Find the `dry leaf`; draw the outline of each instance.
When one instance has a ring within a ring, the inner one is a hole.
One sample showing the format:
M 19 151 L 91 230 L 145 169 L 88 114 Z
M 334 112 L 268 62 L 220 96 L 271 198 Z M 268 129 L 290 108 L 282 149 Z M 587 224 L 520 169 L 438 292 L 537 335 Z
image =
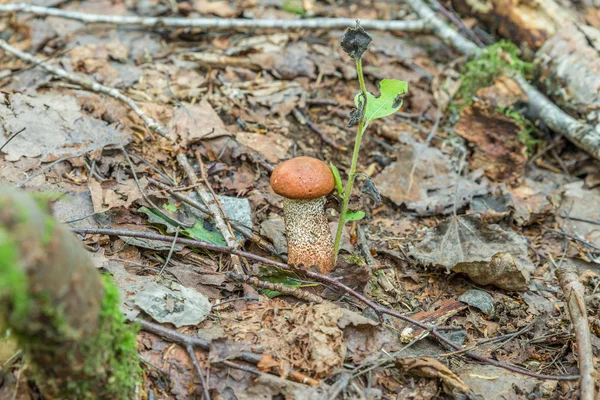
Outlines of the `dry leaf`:
M 403 144 L 399 151 L 397 161 L 385 168 L 373 181 L 383 196 L 391 200 L 398 206 L 405 204 L 410 210 L 416 210 L 420 215 L 437 214 L 448 214 L 452 212 L 455 201 L 455 193 L 457 189 L 457 179 L 459 182 L 457 207 L 462 207 L 468 204 L 474 196 L 487 194 L 487 185 L 483 183 L 478 183 L 471 178 L 460 177 L 453 166 L 449 157 L 436 148 L 430 147 L 426 144 L 417 142 L 408 136 L 401 136 Z
M 176 109 L 173 117 L 168 126 L 169 135 L 172 140 L 179 141 L 182 147 L 186 149 L 189 145 L 201 140 L 210 139 L 222 136 L 228 136 L 230 135 L 221 119 L 206 99 L 203 99 L 199 104 L 193 105 L 187 104 Z
M 422 357 L 424 358 L 399 358 L 396 359 L 396 367 L 401 371 L 412 375 L 429 378 L 435 378 L 440 379 L 443 383 L 444 390 L 449 394 L 453 394 L 455 390 L 461 393 L 469 393 L 469 387 L 455 374 L 445 365 L 439 361 L 432 358 Z
M 455 128 L 456 133 L 474 144 L 474 153 L 470 160 L 470 164 L 474 170 L 482 168 L 488 177 L 497 181 L 512 182 L 522 176 L 527 159 L 525 145 L 521 144 L 518 137 L 521 127 L 514 120 L 507 117 L 494 109 L 488 109 L 481 106 L 477 103 L 462 110 L 460 120 Z
M 525 290 L 534 267 L 529 259 L 527 240 L 512 230 L 505 230 L 497 225 L 486 225 L 477 215 L 464 215 L 448 219 L 429 231 L 424 239 L 415 246 L 410 245 L 410 254 L 423 264 L 444 267 L 449 271 L 465 273 L 475 282 L 481 285 L 492 284 L 500 288 L 508 290 Z

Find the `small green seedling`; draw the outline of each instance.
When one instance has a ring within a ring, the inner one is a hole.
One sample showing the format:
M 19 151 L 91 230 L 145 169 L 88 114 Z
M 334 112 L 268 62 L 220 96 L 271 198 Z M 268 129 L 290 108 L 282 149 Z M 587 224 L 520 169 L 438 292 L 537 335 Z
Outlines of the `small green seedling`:
M 360 91 L 355 97 L 356 108 L 351 112 L 348 127 L 357 126 L 357 132 L 350 170 L 348 174 L 348 181 L 344 191 L 338 169 L 331 164 L 331 168 L 335 179 L 338 192 L 343 199 L 334 245 L 336 259 L 338 254 L 344 225 L 348 221 L 357 221 L 363 218 L 365 214 L 361 211 L 349 211 L 348 206 L 355 178 L 360 146 L 363 134 L 369 124 L 374 120 L 388 116 L 399 110 L 403 103 L 402 96 L 408 92 L 408 82 L 392 79 L 383 79 L 379 84 L 380 95 L 377 97 L 366 90 L 362 67 L 362 57 L 372 40 L 366 31 L 357 23 L 356 27 L 347 29 L 341 41 L 342 49 L 352 58 L 356 61 L 357 74 L 360 86 Z

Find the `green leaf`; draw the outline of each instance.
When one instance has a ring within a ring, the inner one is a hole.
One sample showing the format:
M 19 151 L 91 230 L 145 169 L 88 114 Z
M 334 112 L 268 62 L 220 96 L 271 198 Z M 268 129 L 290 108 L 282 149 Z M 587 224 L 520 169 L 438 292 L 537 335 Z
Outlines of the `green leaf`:
M 348 210 L 346 213 L 345 220 L 347 222 L 354 221 L 358 221 L 364 218 L 365 217 L 365 213 L 362 211 L 352 211 Z
M 191 237 L 195 239 L 219 245 L 226 246 L 227 244 L 223 237 L 219 232 L 215 231 L 210 231 L 203 227 L 202 222 L 196 222 L 194 227 L 185 229 L 184 233 L 185 232 Z
M 408 86 L 407 82 L 393 79 L 384 79 L 379 83 L 380 96 L 376 97 L 370 92 L 367 93 L 367 100 L 366 109 L 364 110 L 365 126 L 373 120 L 385 117 L 394 113 L 400 109 L 403 103 L 401 96 L 408 92 Z M 361 93 L 358 93 L 355 97 L 355 105 L 359 108 L 361 101 Z
M 330 162 L 329 166 L 333 174 L 337 190 L 340 196 L 344 196 L 344 190 L 343 185 L 339 171 L 336 166 L 332 163 Z
M 164 204 L 163 207 L 166 211 L 173 213 L 175 213 L 178 209 L 179 208 L 175 205 L 170 203 L 168 204 Z
M 172 218 L 163 212 L 158 209 L 150 208 L 143 206 L 138 209 L 137 211 L 147 215 L 150 222 L 154 224 L 159 224 L 165 226 L 168 233 L 172 233 L 176 231 L 178 227 L 182 225 L 176 219 Z
M 274 298 L 280 295 L 282 293 L 280 292 L 275 290 L 265 289 L 264 289 L 261 291 L 263 295 L 264 295 L 271 299 L 272 298 Z

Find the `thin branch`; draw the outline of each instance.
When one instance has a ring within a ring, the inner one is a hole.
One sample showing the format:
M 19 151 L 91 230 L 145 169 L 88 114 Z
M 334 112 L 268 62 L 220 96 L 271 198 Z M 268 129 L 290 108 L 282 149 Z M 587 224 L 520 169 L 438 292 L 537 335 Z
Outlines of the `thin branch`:
M 199 376 L 201 381 L 201 385 L 203 389 L 204 399 L 209 400 L 211 399 L 208 389 L 208 385 L 199 364 L 199 362 L 195 353 L 194 348 L 192 344 L 188 342 L 186 346 L 186 350 L 193 364 L 197 375 Z
M 190 345 L 196 348 L 200 348 L 206 351 L 209 351 L 211 347 L 211 342 L 205 340 L 199 337 L 194 336 L 194 337 L 183 334 L 171 329 L 166 328 L 160 325 L 139 319 L 135 321 L 140 324 L 143 330 L 157 335 L 180 345 L 187 349 L 187 346 Z M 260 361 L 261 355 L 246 351 L 242 351 L 235 357 L 241 360 L 256 365 Z
M 115 25 L 141 26 L 151 28 L 181 28 L 222 29 L 248 28 L 254 29 L 344 29 L 355 24 L 355 18 L 319 18 L 290 20 L 278 19 L 237 19 L 203 18 L 151 17 L 127 16 L 118 16 L 90 14 L 74 11 L 69 11 L 56 8 L 38 6 L 22 3 L 0 5 L 0 13 L 13 12 L 29 13 L 38 16 L 51 16 L 74 20 L 86 23 L 105 23 Z M 361 25 L 367 29 L 386 31 L 428 32 L 428 27 L 424 20 L 403 21 L 397 20 L 388 21 L 382 20 L 361 20 Z
M 262 263 L 275 266 L 284 269 L 288 269 L 287 264 L 279 262 L 247 252 L 218 245 L 208 242 L 184 238 L 177 238 L 176 242 L 180 244 L 198 247 L 224 254 L 232 254 L 244 257 Z M 83 234 L 99 234 L 115 236 L 135 237 L 168 242 L 172 242 L 174 239 L 173 237 L 149 232 L 142 232 L 112 229 L 90 228 L 72 228 L 72 232 Z
M 600 132 L 599 128 L 580 122 L 562 110 L 545 96 L 532 86 L 519 74 L 513 77 L 527 96 L 532 109 L 547 126 L 554 131 L 562 134 L 574 144 L 590 154 L 597 159 L 600 159 Z
M 255 287 L 276 291 L 286 295 L 292 296 L 310 303 L 320 304 L 324 302 L 324 299 L 314 294 L 298 288 L 260 280 L 258 278 L 245 275 L 236 274 L 228 271 L 227 277 L 237 281 L 247 283 Z
M 416 12 L 418 16 L 424 20 L 427 25 L 431 28 L 432 32 L 446 43 L 458 50 L 460 52 L 466 55 L 475 55 L 479 53 L 480 49 L 476 44 L 465 38 L 455 30 L 451 28 L 441 19 L 434 13 L 432 9 L 421 0 L 406 0 L 406 3 Z
M 86 78 L 70 73 L 63 69 L 49 64 L 40 59 L 25 52 L 23 52 L 11 46 L 4 40 L 0 40 L 0 48 L 9 53 L 21 59 L 39 66 L 51 73 L 67 81 L 78 85 L 88 90 L 107 95 L 123 102 L 142 119 L 147 127 L 153 132 L 157 133 L 162 136 L 166 137 L 167 133 L 166 128 L 148 116 L 144 112 L 134 101 L 117 90 Z
M 22 128 L 22 129 L 15 133 L 6 140 L 2 146 L 0 146 L 0 151 L 2 151 L 6 145 L 21 133 L 25 131 L 26 129 L 26 127 Z
M 562 288 L 565 298 L 565 304 L 570 316 L 575 334 L 577 344 L 578 360 L 579 368 L 581 376 L 580 385 L 580 400 L 593 400 L 595 397 L 595 386 L 596 372 L 594 368 L 592 345 L 584 296 L 584 288 L 579 278 L 576 267 L 568 265 L 560 267 L 556 269 L 555 273 Z
M 62 162 L 70 159 L 80 157 L 84 155 L 82 154 L 76 154 L 72 155 L 69 155 L 56 160 L 52 162 L 40 170 L 39 170 L 35 172 L 31 175 L 23 180 L 17 183 L 15 187 L 20 188 L 28 182 L 40 175 L 49 170 L 56 165 Z
M 328 284 L 352 296 L 375 311 L 376 314 L 380 316 L 384 314 L 389 315 L 426 330 L 430 330 L 432 336 L 442 343 L 456 350 L 463 350 L 461 346 L 439 332 L 435 327 L 414 319 L 382 306 L 333 278 L 307 270 L 296 269 L 284 264 L 242 251 L 201 241 L 182 238 L 176 238 L 177 243 L 199 247 L 222 253 L 234 254 L 275 266 L 288 271 L 293 271 L 308 277 Z M 497 361 L 470 351 L 466 351 L 463 353 L 473 359 L 528 376 L 540 379 L 557 380 L 579 380 L 579 375 L 567 375 L 561 376 L 538 374 L 523 368 Z M 173 237 L 146 232 L 93 228 L 76 228 L 71 231 L 78 233 L 101 234 L 119 236 L 136 237 L 169 242 L 174 241 Z

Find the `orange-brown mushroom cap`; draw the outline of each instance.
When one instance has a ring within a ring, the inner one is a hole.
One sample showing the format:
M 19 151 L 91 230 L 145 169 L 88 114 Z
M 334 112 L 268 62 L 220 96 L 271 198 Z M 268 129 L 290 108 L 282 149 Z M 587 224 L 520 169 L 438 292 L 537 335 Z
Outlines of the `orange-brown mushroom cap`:
M 335 183 L 333 175 L 328 165 L 322 161 L 311 157 L 297 157 L 286 161 L 277 166 L 272 173 L 270 181 L 273 190 L 278 194 L 286 198 L 296 200 L 305 200 L 317 198 L 328 194 L 335 188 Z

